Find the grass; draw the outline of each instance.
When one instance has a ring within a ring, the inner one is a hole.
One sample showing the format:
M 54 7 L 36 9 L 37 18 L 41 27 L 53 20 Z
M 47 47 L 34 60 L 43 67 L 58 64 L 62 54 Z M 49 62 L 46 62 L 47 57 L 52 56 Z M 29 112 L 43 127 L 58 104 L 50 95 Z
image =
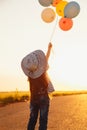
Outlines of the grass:
M 10 103 L 18 102 L 22 102 L 28 100 L 29 100 L 29 92 L 23 92 L 19 91 L 21 92 L 17 91 L 13 91 L 15 92 L 0 92 L 0 106 L 2 106 L 6 105 Z
M 0 92 L 0 106 L 4 106 L 10 103 L 19 102 L 21 102 L 29 100 L 29 97 L 30 95 L 28 91 L 23 91 L 25 92 L 21 91 L 17 91 L 17 90 L 13 92 Z M 77 94 L 87 94 L 87 91 L 56 91 L 52 93 L 52 96 L 63 96 Z
M 56 96 L 65 96 L 70 95 L 83 94 L 87 94 L 87 90 L 82 90 L 80 91 L 56 91 L 51 95 Z

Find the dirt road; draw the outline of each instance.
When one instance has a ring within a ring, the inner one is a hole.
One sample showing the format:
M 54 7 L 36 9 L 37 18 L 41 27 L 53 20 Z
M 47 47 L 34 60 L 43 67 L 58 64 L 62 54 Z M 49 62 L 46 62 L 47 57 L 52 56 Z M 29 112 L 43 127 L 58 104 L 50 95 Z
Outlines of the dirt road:
M 61 96 L 53 97 L 53 98 L 50 103 L 49 117 L 48 124 L 48 130 L 87 130 L 87 94 L 82 94 L 80 95 L 75 95 Z M 27 130 L 27 124 L 29 116 L 29 102 L 23 102 L 21 103 L 16 103 L 5 106 L 0 108 L 0 130 Z M 37 121 L 36 130 L 38 130 L 38 123 Z

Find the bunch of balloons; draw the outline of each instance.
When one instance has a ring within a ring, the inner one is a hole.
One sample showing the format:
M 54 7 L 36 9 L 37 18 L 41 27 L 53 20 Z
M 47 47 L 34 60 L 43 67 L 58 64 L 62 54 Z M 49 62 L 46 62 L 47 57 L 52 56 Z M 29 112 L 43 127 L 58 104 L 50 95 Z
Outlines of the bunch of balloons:
M 45 7 L 46 8 L 42 11 L 41 16 L 42 20 L 47 23 L 53 22 L 55 20 L 56 14 L 61 17 L 58 23 L 60 28 L 64 31 L 67 31 L 71 29 L 73 25 L 73 21 L 72 19 L 76 17 L 79 13 L 80 11 L 80 7 L 78 3 L 74 1 L 69 2 L 62 0 L 38 0 L 41 6 Z M 52 9 L 51 7 L 52 5 Z

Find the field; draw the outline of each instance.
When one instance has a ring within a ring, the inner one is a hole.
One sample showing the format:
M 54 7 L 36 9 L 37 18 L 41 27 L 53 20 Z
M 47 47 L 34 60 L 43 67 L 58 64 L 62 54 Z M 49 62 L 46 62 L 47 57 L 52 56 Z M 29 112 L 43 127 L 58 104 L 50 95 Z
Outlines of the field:
M 11 92 L 0 92 L 0 106 L 2 106 L 6 105 L 10 103 L 18 102 L 22 102 L 28 100 L 29 100 L 30 94 L 28 91 L 16 91 L 18 90 Z M 87 94 L 87 91 L 55 91 L 55 92 L 51 94 L 53 95 L 49 95 L 50 97 L 51 98 L 55 96 L 61 96 L 70 95 L 83 94 Z
M 19 102 L 29 100 L 29 92 L 23 91 L 25 92 L 21 91 L 23 92 L 19 91 L 21 92 L 17 91 L 13 91 L 15 92 L 0 92 L 0 106 L 2 106 L 6 105 L 10 103 Z

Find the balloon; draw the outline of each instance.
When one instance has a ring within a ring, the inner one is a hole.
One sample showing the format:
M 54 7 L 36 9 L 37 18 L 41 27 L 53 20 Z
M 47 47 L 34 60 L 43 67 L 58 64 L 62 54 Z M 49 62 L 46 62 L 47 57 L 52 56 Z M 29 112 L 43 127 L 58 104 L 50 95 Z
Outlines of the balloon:
M 54 10 L 50 8 L 46 8 L 42 11 L 41 16 L 44 22 L 50 23 L 51 22 L 54 20 L 56 15 L 55 14 Z
M 80 7 L 78 3 L 73 1 L 71 2 L 69 2 L 65 7 L 64 12 L 64 16 L 68 18 L 72 18 L 76 17 L 79 13 L 80 11 Z
M 67 31 L 72 28 L 73 24 L 73 23 L 72 19 L 68 18 L 61 18 L 59 21 L 59 26 L 63 31 Z
M 52 6 L 56 7 L 57 4 L 61 1 L 63 0 L 53 0 L 52 5 Z
M 50 6 L 53 0 L 38 0 L 41 5 L 45 7 Z
M 56 11 L 59 16 L 64 16 L 64 8 L 67 4 L 69 2 L 65 1 L 61 1 L 57 4 L 56 9 Z

